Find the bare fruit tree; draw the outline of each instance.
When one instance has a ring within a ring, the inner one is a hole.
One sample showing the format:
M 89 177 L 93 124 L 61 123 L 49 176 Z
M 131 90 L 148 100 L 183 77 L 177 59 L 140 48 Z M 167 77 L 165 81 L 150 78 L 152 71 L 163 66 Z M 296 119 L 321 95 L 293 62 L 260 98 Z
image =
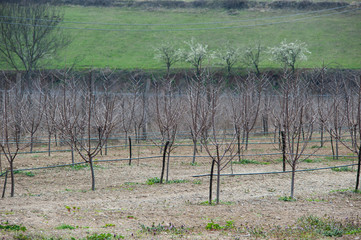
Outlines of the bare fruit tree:
M 7 160 L 9 164 L 10 175 L 11 179 L 11 197 L 13 197 L 15 192 L 14 162 L 20 150 L 21 150 L 28 146 L 27 142 L 25 140 L 25 136 L 24 131 L 22 126 L 24 120 L 21 116 L 20 111 L 20 106 L 24 103 L 21 98 L 17 96 L 18 92 L 18 85 L 8 87 L 3 93 L 3 96 L 0 115 L 1 113 L 0 136 L 0 147 L 2 152 Z
M 206 133 L 210 127 L 210 118 L 209 103 L 207 99 L 207 90 L 205 86 L 203 81 L 200 81 L 196 79 L 190 78 L 188 85 L 187 92 L 187 102 L 188 108 L 186 120 L 189 128 L 193 144 L 193 153 L 192 164 L 196 163 L 196 155 L 198 151 L 197 146 L 200 140 L 202 135 L 206 136 Z
M 35 92 L 31 91 L 32 92 L 28 92 L 23 95 L 24 103 L 21 107 L 20 112 L 21 110 L 21 114 L 24 119 L 23 124 L 24 130 L 30 134 L 30 150 L 31 154 L 33 151 L 34 141 L 34 137 L 40 126 L 41 125 L 45 109 L 44 98 L 44 97 L 40 90 Z
M 292 173 L 291 182 L 291 192 L 290 197 L 294 199 L 295 174 L 299 163 L 303 160 L 303 156 L 307 153 L 306 148 L 311 139 L 313 132 L 313 126 L 316 118 L 314 112 L 315 112 L 312 106 L 307 86 L 307 84 L 299 78 L 292 75 L 287 75 L 285 72 L 283 83 L 280 89 L 279 101 L 281 107 L 279 112 L 274 111 L 273 114 L 276 120 L 281 127 L 281 131 L 285 142 L 285 153 L 286 159 L 291 168 Z
M 210 174 L 209 197 L 209 204 L 212 204 L 212 195 L 213 177 L 214 167 L 216 166 L 217 185 L 216 190 L 216 204 L 219 204 L 220 200 L 220 185 L 221 171 L 225 169 L 233 159 L 236 156 L 235 151 L 235 144 L 234 146 L 235 136 L 230 140 L 226 138 L 227 134 L 219 134 L 217 130 L 217 115 L 219 112 L 219 100 L 221 92 L 221 84 L 212 85 L 207 88 L 209 100 L 209 109 L 210 132 L 206 131 L 202 131 L 201 142 L 212 161 L 211 166 Z
M 94 82 L 92 72 L 90 72 L 88 80 L 80 81 L 73 79 L 65 79 L 62 97 L 59 109 L 59 115 L 57 125 L 64 136 L 68 144 L 73 147 L 83 160 L 89 164 L 91 172 L 92 186 L 92 190 L 95 191 L 95 178 L 93 160 L 101 150 L 113 129 L 115 124 L 115 105 L 116 97 L 107 90 L 104 92 L 97 92 L 94 88 Z M 83 101 L 80 100 L 83 95 Z
M 259 114 L 262 95 L 263 86 L 266 78 L 261 77 L 259 78 L 250 72 L 246 79 L 238 81 L 237 87 L 231 95 L 230 102 L 231 110 L 230 108 L 230 113 L 234 127 L 238 145 L 238 155 L 242 154 L 241 153 L 241 135 L 242 137 L 242 142 L 245 143 L 245 150 L 249 149 L 248 148 L 248 141 L 250 132 L 252 131 L 256 123 Z
M 359 190 L 360 181 L 361 161 L 361 76 L 354 75 L 349 77 L 350 79 L 343 78 L 343 81 L 346 86 L 345 97 L 345 109 L 344 114 L 347 120 L 346 122 L 349 130 L 351 141 L 347 141 L 343 136 L 339 136 L 340 142 L 348 149 L 352 152 L 357 155 L 357 174 L 356 178 L 355 191 Z
M 166 181 L 168 181 L 169 173 L 169 169 L 170 155 L 174 148 L 174 144 L 176 136 L 178 129 L 179 121 L 181 117 L 181 111 L 180 98 L 178 94 L 176 93 L 174 83 L 171 79 L 165 79 L 163 80 L 159 80 L 155 82 L 156 93 L 155 94 L 155 106 L 154 106 L 156 122 L 158 128 L 161 136 L 161 146 L 165 146 L 165 142 L 169 142 L 167 149 L 167 162 Z

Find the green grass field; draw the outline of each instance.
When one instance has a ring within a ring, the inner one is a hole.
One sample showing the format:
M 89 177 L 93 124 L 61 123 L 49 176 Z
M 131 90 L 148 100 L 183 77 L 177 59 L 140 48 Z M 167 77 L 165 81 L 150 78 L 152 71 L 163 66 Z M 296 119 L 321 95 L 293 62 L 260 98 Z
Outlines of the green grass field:
M 208 44 L 211 50 L 217 50 L 228 40 L 232 45 L 243 48 L 258 41 L 267 47 L 273 46 L 285 39 L 289 41 L 299 40 L 307 43 L 309 48 L 312 53 L 307 62 L 301 63 L 297 67 L 311 68 L 322 66 L 323 62 L 330 67 L 356 69 L 361 67 L 361 11 L 359 10 L 335 14 L 335 10 L 316 13 L 280 10 L 268 10 L 262 11 L 242 10 L 230 13 L 221 9 L 162 9 L 150 10 L 115 8 L 68 6 L 65 9 L 65 21 L 85 22 L 88 24 L 70 23 L 63 23 L 61 27 L 81 29 L 64 29 L 65 33 L 69 34 L 73 40 L 72 44 L 62 52 L 58 62 L 52 67 L 62 67 L 76 62 L 77 67 L 104 67 L 128 69 L 153 69 L 164 68 L 161 64 L 154 60 L 154 47 L 158 46 L 162 41 L 171 41 L 178 47 L 185 47 L 184 41 L 188 41 L 193 37 L 200 42 Z M 166 25 L 144 26 L 98 25 L 94 23 L 131 24 L 192 24 L 194 25 Z M 269 61 L 267 55 L 260 67 L 267 68 L 279 67 L 279 65 Z M 182 68 L 190 66 L 184 63 L 178 63 L 175 67 Z M 194 24 L 195 23 L 213 23 L 211 24 Z M 213 22 L 223 22 L 218 24 Z

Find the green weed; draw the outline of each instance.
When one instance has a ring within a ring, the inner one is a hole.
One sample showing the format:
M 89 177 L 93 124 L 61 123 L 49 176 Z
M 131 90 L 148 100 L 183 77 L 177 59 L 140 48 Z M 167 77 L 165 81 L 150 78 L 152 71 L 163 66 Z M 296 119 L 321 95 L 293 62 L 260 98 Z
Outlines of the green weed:
M 32 172 L 28 171 L 28 172 L 16 170 L 14 170 L 14 174 L 22 174 L 29 177 L 33 177 L 36 175 Z
M 0 224 L 0 229 L 2 229 L 12 231 L 20 231 L 25 232 L 27 230 L 25 226 L 13 224 L 9 224 L 9 222 L 7 221 Z
M 67 224 L 61 224 L 60 226 L 56 227 L 56 229 L 61 230 L 65 229 L 69 229 L 72 230 L 78 228 Z
M 86 237 L 86 240 L 111 240 L 120 239 L 124 239 L 124 236 L 120 235 L 113 234 L 109 233 L 103 233 L 97 234 L 99 233 L 94 233 L 93 235 L 89 236 Z
M 202 184 L 202 181 L 200 180 L 195 180 L 191 183 L 199 185 L 200 184 Z
M 171 223 L 168 224 L 170 225 L 163 225 L 163 223 L 161 224 L 155 225 L 153 222 L 152 226 L 149 227 L 142 224 L 140 225 L 141 227 L 141 232 L 148 233 L 150 233 L 154 235 L 158 234 L 162 232 L 167 232 L 173 234 L 183 234 L 188 233 L 189 229 L 187 229 L 183 224 L 181 227 L 177 227 Z
M 311 198 L 307 198 L 306 201 L 313 202 L 325 202 L 326 200 L 325 199 Z
M 207 224 L 205 228 L 207 230 L 226 230 L 234 228 L 234 222 L 233 220 L 229 221 L 226 221 L 226 224 L 223 226 L 219 225 L 218 223 L 214 223 L 212 219 L 211 222 L 207 223 Z
M 285 201 L 289 202 L 296 201 L 296 199 L 294 198 L 289 197 L 291 196 L 282 196 L 284 197 L 279 197 L 280 202 L 281 201 Z
M 216 204 L 216 200 L 213 200 L 211 204 L 210 205 L 208 199 L 207 201 L 204 201 L 198 204 L 201 205 L 205 206 L 209 205 L 215 206 Z M 230 201 L 223 202 L 225 201 L 220 201 L 219 204 L 224 205 L 232 205 L 235 203 Z
M 357 193 L 361 193 L 361 190 L 357 190 L 350 188 L 346 188 L 348 189 L 341 189 L 331 190 L 330 193 L 343 192 Z
M 102 226 L 102 228 L 106 228 L 113 227 L 116 225 L 114 224 L 108 223 L 110 224 L 104 224 L 106 225 Z
M 333 168 L 330 170 L 337 172 L 351 172 L 354 170 L 352 168 L 348 167 L 342 167 L 338 168 Z
M 329 217 L 325 217 L 321 218 L 316 216 L 311 215 L 309 216 L 305 216 L 298 219 L 297 226 L 309 232 L 314 232 L 320 235 L 327 237 L 340 237 L 346 234 L 346 235 L 355 234 L 361 232 L 361 227 L 360 223 L 347 219 L 342 222 Z
M 147 179 L 146 184 L 148 185 L 152 185 L 158 183 L 160 183 L 160 179 L 157 177 L 153 177 L 155 178 L 151 178 Z M 169 184 L 180 183 L 184 183 L 189 181 L 182 179 L 176 179 L 174 180 L 164 181 L 164 183 Z
M 261 162 L 254 160 L 245 159 L 241 159 L 241 161 L 233 161 L 233 164 L 256 164 L 263 165 L 267 165 L 270 163 L 266 162 Z
M 146 184 L 148 185 L 152 185 L 156 183 L 160 183 L 160 179 L 157 177 L 153 177 L 155 178 L 151 178 L 147 179 Z
M 80 207 L 72 206 L 73 207 L 69 206 L 66 205 L 65 207 L 69 213 L 74 212 L 76 212 L 80 210 Z

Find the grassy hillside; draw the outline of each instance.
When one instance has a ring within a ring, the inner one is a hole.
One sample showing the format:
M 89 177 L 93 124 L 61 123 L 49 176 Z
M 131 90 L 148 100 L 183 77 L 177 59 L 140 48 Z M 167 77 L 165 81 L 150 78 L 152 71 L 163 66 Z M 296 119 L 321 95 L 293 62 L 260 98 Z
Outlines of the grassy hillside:
M 172 41 L 178 47 L 185 47 L 184 41 L 188 41 L 193 37 L 200 42 L 207 43 L 212 51 L 218 49 L 228 40 L 232 45 L 242 48 L 259 40 L 264 46 L 273 46 L 285 39 L 289 41 L 299 40 L 307 43 L 312 53 L 308 61 L 299 65 L 299 67 L 319 67 L 324 63 L 333 67 L 352 68 L 361 68 L 361 10 L 342 12 L 347 9 L 339 10 L 338 15 L 333 11 L 318 12 L 316 13 L 308 12 L 277 10 L 261 11 L 243 10 L 229 12 L 225 10 L 189 9 L 170 10 L 162 9 L 150 10 L 92 7 L 66 6 L 65 11 L 65 21 L 78 22 L 85 22 L 89 24 L 71 23 L 64 23 L 62 27 L 75 29 L 64 29 L 65 32 L 71 35 L 73 42 L 66 50 L 62 52 L 59 61 L 54 66 L 63 66 L 76 61 L 78 67 L 89 66 L 134 69 L 132 68 L 152 69 L 164 67 L 153 59 L 154 47 L 163 41 Z M 131 24 L 180 24 L 209 23 L 213 24 L 179 25 L 128 26 L 114 25 L 102 25 L 94 23 Z M 269 61 L 267 56 L 261 67 L 278 67 L 278 65 Z M 187 65 L 178 63 L 176 67 L 187 67 Z M 218 24 L 213 22 L 223 22 Z

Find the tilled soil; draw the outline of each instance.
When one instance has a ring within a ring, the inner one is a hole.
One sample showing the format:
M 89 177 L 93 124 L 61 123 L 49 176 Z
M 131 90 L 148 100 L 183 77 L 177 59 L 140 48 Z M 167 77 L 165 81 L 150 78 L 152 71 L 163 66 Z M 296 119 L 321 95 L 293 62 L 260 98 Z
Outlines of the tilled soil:
M 295 195 L 298 201 L 289 202 L 279 200 L 279 198 L 290 194 L 290 173 L 227 177 L 221 177 L 220 205 L 210 206 L 203 203 L 208 200 L 209 177 L 194 178 L 193 175 L 206 174 L 210 169 L 210 159 L 199 157 L 197 166 L 190 165 L 190 159 L 175 158 L 171 160 L 169 179 L 187 180 L 181 183 L 146 185 L 147 178 L 160 177 L 161 159 L 147 159 L 133 162 L 131 167 L 127 162 L 115 162 L 99 163 L 95 169 L 96 183 L 96 190 L 91 192 L 90 168 L 73 169 L 66 167 L 31 171 L 36 176 L 30 177 L 23 173 L 16 174 L 15 197 L 9 198 L 10 185 L 8 185 L 6 197 L 0 200 L 0 222 L 25 226 L 28 230 L 23 234 L 37 238 L 44 237 L 81 238 L 96 233 L 105 233 L 120 234 L 127 239 L 176 239 L 180 238 L 195 239 L 244 239 L 255 238 L 245 228 L 262 226 L 266 230 L 279 226 L 284 227 L 293 225 L 299 217 L 312 215 L 322 217 L 326 215 L 339 220 L 356 217 L 361 214 L 361 194 L 338 190 L 354 188 L 356 172 L 337 172 L 329 170 L 296 173 Z M 281 163 L 275 162 L 267 165 L 245 164 L 235 164 L 231 167 L 235 173 L 278 171 L 282 169 Z M 55 157 L 48 157 L 33 155 L 23 159 L 19 158 L 17 164 L 22 167 L 40 165 L 46 160 L 47 165 L 59 163 L 70 157 L 66 154 Z M 169 226 L 170 222 L 176 229 L 187 229 L 179 234 L 164 232 L 155 235 L 151 232 L 142 231 L 142 227 L 150 227 L 156 225 Z M 206 225 L 212 221 L 223 226 L 229 221 L 233 221 L 236 228 L 228 231 L 206 231 Z M 301 163 L 300 168 L 314 168 L 351 163 L 346 161 L 338 162 Z M 18 233 L 1 230 L 0 236 L 5 239 L 11 239 Z M 57 229 L 61 224 L 74 225 L 75 229 Z M 0 178 L 0 183 L 2 188 L 4 178 Z M 224 173 L 231 172 L 229 167 Z M 215 199 L 215 186 L 213 195 Z

